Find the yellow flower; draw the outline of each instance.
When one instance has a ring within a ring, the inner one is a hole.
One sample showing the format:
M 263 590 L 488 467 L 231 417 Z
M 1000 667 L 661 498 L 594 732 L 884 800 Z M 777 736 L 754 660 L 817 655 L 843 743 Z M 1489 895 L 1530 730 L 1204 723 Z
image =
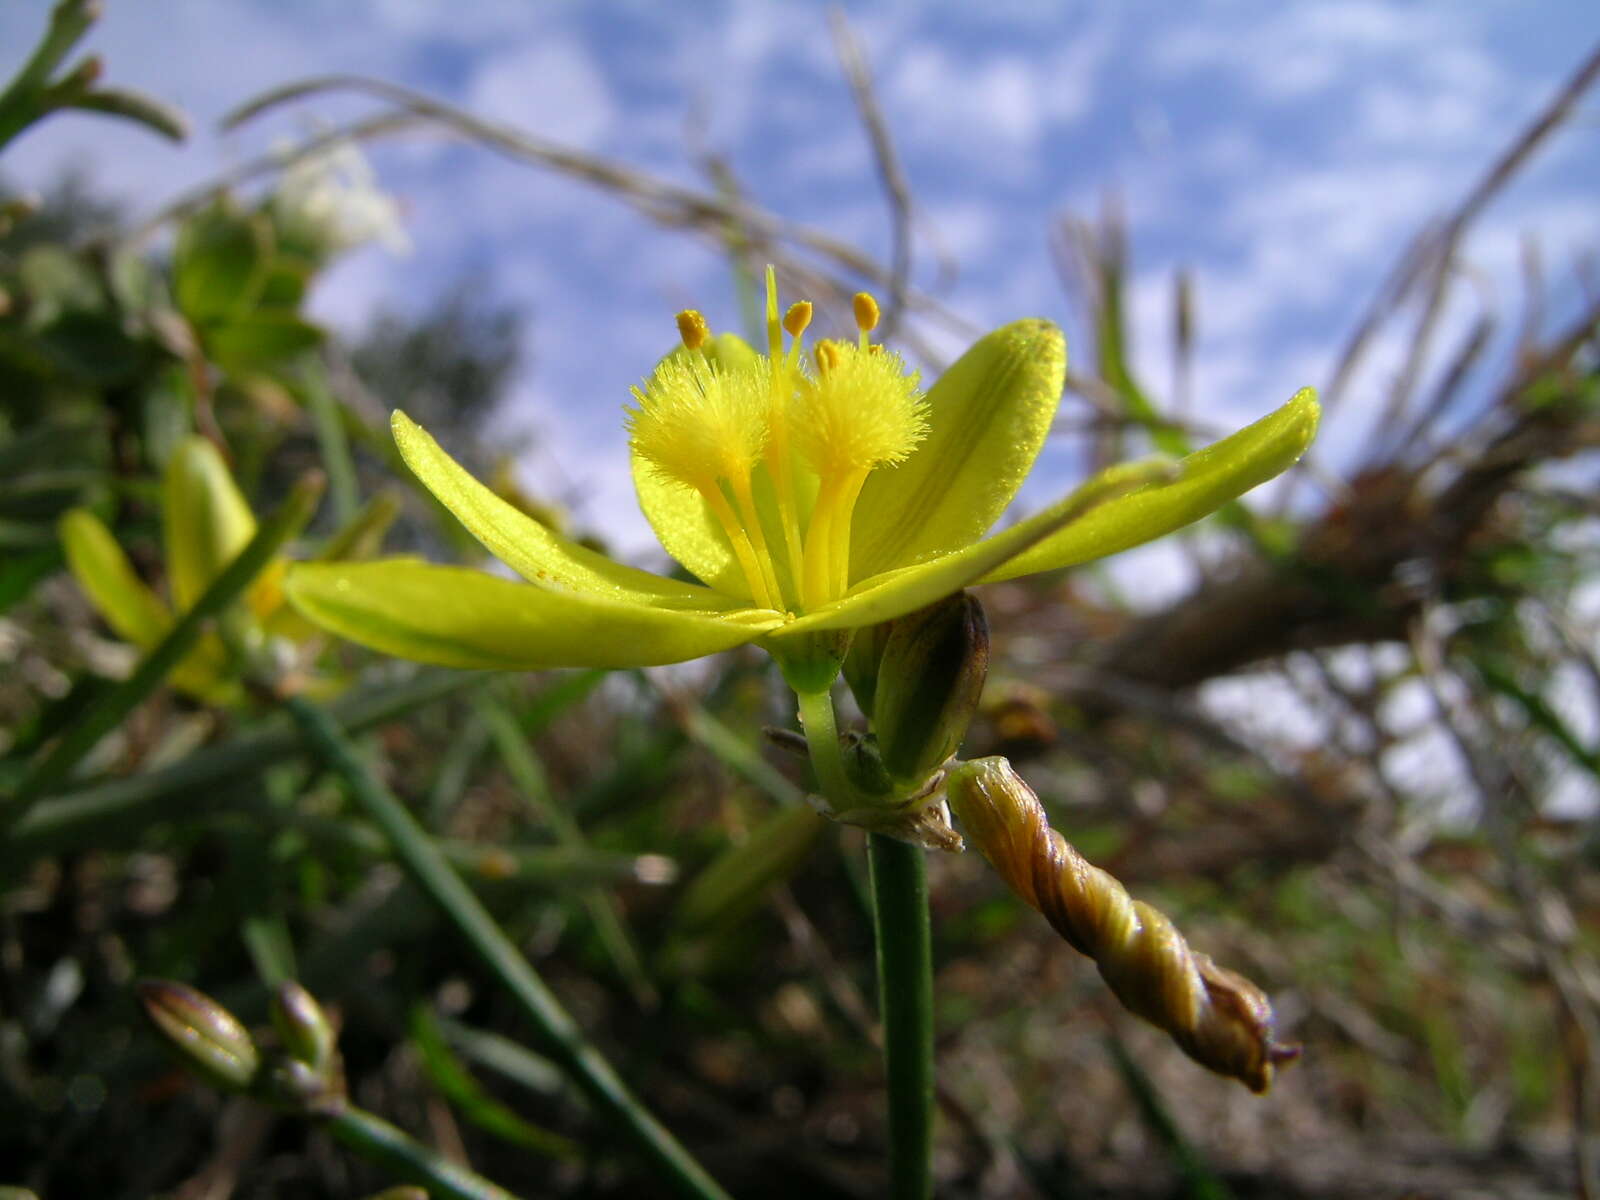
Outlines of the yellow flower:
M 171 604 L 142 582 L 109 529 L 90 509 L 76 508 L 62 515 L 59 528 L 68 564 L 81 587 L 114 632 L 146 653 L 162 640 L 256 532 L 256 520 L 216 447 L 202 437 L 190 436 L 178 444 L 168 462 L 161 488 L 165 561 Z M 243 695 L 231 669 L 229 651 L 217 633 L 207 632 L 175 669 L 171 678 L 173 686 L 197 698 L 218 703 L 238 703 Z M 302 625 L 284 605 L 281 586 L 287 560 L 277 560 L 255 580 L 244 595 L 251 622 L 275 632 L 284 626 Z
M 256 518 L 215 444 L 193 434 L 179 441 L 166 465 L 160 492 L 164 560 L 168 597 L 164 598 L 142 581 L 110 529 L 89 508 L 73 508 L 61 516 L 58 527 L 68 566 L 93 605 L 116 634 L 146 654 L 164 639 L 258 532 Z M 300 643 L 320 639 L 320 633 L 286 603 L 283 586 L 289 560 L 276 557 L 247 585 L 240 604 L 224 620 L 228 636 L 208 629 L 173 670 L 170 681 L 177 690 L 209 703 L 232 705 L 245 701 L 238 651 L 260 649 L 269 642 Z M 382 495 L 328 543 L 324 558 L 367 551 L 398 511 L 392 498 Z
M 1022 320 L 985 335 L 924 394 L 898 357 L 870 341 L 878 307 L 864 293 L 855 300 L 856 340 L 803 345 L 812 306 L 796 303 L 780 318 L 773 273 L 768 271 L 766 353 L 730 335 L 712 336 L 698 312 L 679 314 L 680 345 L 638 389 L 629 413 L 634 482 L 644 512 L 667 551 L 701 583 L 669 579 L 617 563 L 526 516 L 473 478 L 403 413 L 393 414 L 394 437 L 409 467 L 485 546 L 528 582 L 412 560 L 295 566 L 286 581 L 289 599 L 311 620 L 347 638 L 395 655 L 462 668 L 615 667 L 672 663 L 756 641 L 776 655 L 797 690 L 815 692 L 833 678 L 850 631 L 908 613 L 965 587 L 1081 563 L 1138 545 L 1198 519 L 1294 463 L 1314 434 L 1319 409 L 1309 389 L 1249 427 L 1176 463 L 1134 463 L 1107 471 L 1030 518 L 986 538 L 1026 477 L 1049 431 L 1062 389 L 1066 353 L 1059 329 L 1044 320 Z

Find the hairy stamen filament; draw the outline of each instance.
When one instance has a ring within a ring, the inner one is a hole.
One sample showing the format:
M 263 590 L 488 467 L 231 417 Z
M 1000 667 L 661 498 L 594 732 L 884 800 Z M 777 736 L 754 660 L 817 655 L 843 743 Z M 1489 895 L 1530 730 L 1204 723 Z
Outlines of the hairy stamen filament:
M 754 497 L 751 478 L 746 474 L 728 480 L 742 518 L 742 524 L 760 569 L 768 600 L 763 606 L 781 611 L 784 607 L 783 596 Z
M 841 475 L 835 475 L 822 481 L 806 536 L 802 590 L 802 600 L 807 608 L 814 608 L 843 594 L 843 582 L 848 576 L 849 532 L 853 507 L 868 473 L 869 468 L 858 468 Z
M 791 305 L 780 322 L 775 269 L 769 266 L 766 273 L 766 305 L 771 373 L 768 425 L 769 435 L 764 459 L 773 485 L 786 559 L 793 586 L 801 590 L 803 547 L 791 461 L 788 431 L 789 407 L 802 333 L 811 321 L 812 307 L 808 301 Z M 786 355 L 783 350 L 782 335 L 786 330 L 792 337 L 792 346 Z
M 715 481 L 697 488 L 722 526 L 743 572 L 755 603 L 760 607 L 782 611 L 782 602 L 774 583 L 769 583 L 769 570 L 764 552 L 758 555 L 744 522 Z M 737 495 L 748 496 L 750 492 L 749 478 L 745 476 L 742 489 L 735 482 L 729 481 Z M 749 524 L 759 532 L 759 522 L 753 521 Z M 753 514 L 753 504 L 748 506 Z

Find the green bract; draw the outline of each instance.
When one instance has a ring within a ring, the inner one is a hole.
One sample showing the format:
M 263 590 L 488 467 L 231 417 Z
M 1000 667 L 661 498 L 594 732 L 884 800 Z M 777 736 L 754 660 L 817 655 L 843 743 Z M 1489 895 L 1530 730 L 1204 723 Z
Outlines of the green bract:
M 1028 519 L 986 538 L 1026 477 L 1051 426 L 1063 384 L 1066 354 L 1060 330 L 1044 320 L 1016 321 L 981 338 L 923 396 L 895 357 L 866 342 L 877 311 L 858 302 L 859 343 L 821 342 L 811 369 L 799 353 L 810 305 L 795 305 L 781 323 L 769 288 L 770 351 L 763 356 L 729 334 L 710 339 L 697 313 L 680 316 L 685 343 L 634 396 L 634 474 L 642 506 L 666 549 L 704 584 L 672 580 L 614 562 L 533 520 L 472 477 L 402 412 L 393 415 L 394 434 L 402 456 L 423 483 L 491 551 L 528 582 L 413 560 L 295 565 L 286 581 L 289 598 L 309 619 L 344 637 L 398 656 L 463 668 L 613 667 L 678 662 L 756 641 L 784 660 L 806 657 L 818 634 L 870 626 L 912 611 L 968 586 L 1078 564 L 1144 543 L 1199 519 L 1294 463 L 1317 428 L 1318 405 L 1308 388 L 1266 418 L 1176 463 L 1133 463 L 1110 469 Z M 688 432 L 672 422 L 702 421 Z M 785 353 L 782 329 L 795 339 Z

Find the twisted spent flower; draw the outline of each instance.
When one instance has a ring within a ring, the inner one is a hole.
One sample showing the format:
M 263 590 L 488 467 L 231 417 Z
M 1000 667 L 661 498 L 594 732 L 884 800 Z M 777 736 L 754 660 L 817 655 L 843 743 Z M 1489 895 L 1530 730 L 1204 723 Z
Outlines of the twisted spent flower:
M 1247 979 L 1193 950 L 1165 915 L 1131 896 L 1116 878 L 1091 864 L 1054 829 L 1035 793 L 1003 758 L 981 758 L 953 768 L 946 783 L 948 804 L 965 832 L 1018 896 L 1040 912 L 1073 948 L 1093 959 L 1106 983 L 1126 1008 L 1167 1032 L 1190 1057 L 1210 1070 L 1237 1079 L 1258 1094 L 1269 1090 L 1276 1068 L 1298 1057 L 1299 1048 L 1274 1041 L 1272 1008 L 1265 994 Z

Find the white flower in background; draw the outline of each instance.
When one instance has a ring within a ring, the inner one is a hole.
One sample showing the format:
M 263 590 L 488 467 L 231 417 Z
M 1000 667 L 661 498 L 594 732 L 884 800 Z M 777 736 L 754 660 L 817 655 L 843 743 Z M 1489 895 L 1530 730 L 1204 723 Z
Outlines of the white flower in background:
M 408 254 L 412 245 L 402 226 L 398 201 L 379 187 L 376 175 L 358 147 L 352 141 L 339 141 L 295 159 L 284 169 L 268 207 L 283 233 L 330 256 L 373 241 L 396 254 Z

